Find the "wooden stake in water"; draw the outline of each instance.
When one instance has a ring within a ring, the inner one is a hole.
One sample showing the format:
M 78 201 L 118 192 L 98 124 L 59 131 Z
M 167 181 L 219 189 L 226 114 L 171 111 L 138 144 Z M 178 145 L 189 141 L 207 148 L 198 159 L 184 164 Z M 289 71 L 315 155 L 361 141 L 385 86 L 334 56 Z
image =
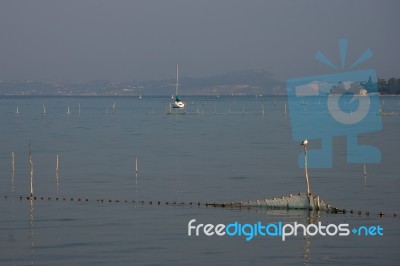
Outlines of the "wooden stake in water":
M 367 170 L 365 162 L 363 166 L 364 174 L 365 179 L 367 176 Z
M 137 176 L 138 173 L 138 159 L 136 156 L 135 163 L 135 172 Z
M 285 108 L 284 113 L 285 117 L 287 114 L 287 104 L 285 104 Z
M 12 173 L 14 176 L 15 164 L 15 155 L 13 151 L 11 155 L 12 155 Z
M 59 193 L 59 184 L 60 186 L 59 177 L 59 156 L 57 153 L 56 158 L 56 170 L 55 168 L 56 174 L 56 186 L 57 196 Z
M 30 196 L 32 199 L 33 195 L 33 169 L 32 152 L 32 147 L 30 142 L 29 144 L 29 156 L 30 172 Z
M 309 141 L 305 140 L 300 144 L 304 146 L 305 163 L 305 175 L 307 191 L 308 200 L 310 205 L 310 199 L 311 195 L 309 181 L 308 173 L 308 169 L 307 152 L 307 146 L 308 142 Z
M 368 185 L 367 184 L 367 168 L 365 162 L 363 166 L 364 176 L 364 186 Z
M 135 196 L 138 197 L 138 159 L 136 156 L 135 161 Z
M 58 176 L 59 170 L 59 156 L 57 153 L 56 158 L 56 173 Z
M 15 155 L 13 151 L 12 154 L 12 160 L 11 164 L 12 168 L 12 176 L 11 180 L 12 186 L 12 192 L 14 192 L 14 181 L 15 173 L 14 175 L 15 171 Z
M 308 173 L 308 169 L 307 152 L 307 146 L 306 144 L 304 148 L 305 154 L 305 175 L 306 181 L 307 191 L 307 195 L 311 196 L 310 195 L 311 193 L 310 190 L 309 180 Z

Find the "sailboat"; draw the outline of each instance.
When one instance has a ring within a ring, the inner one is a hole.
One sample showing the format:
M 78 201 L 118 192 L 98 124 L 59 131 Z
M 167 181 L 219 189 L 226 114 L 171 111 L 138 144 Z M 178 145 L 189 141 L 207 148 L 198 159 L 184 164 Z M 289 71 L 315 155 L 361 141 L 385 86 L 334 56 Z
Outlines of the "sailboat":
M 176 76 L 177 74 L 176 79 L 176 94 L 175 101 L 172 105 L 173 108 L 184 108 L 185 104 L 181 101 L 178 95 L 179 83 L 179 68 L 177 63 Z
M 18 115 L 22 113 L 19 111 L 19 107 L 17 105 L 16 114 Z

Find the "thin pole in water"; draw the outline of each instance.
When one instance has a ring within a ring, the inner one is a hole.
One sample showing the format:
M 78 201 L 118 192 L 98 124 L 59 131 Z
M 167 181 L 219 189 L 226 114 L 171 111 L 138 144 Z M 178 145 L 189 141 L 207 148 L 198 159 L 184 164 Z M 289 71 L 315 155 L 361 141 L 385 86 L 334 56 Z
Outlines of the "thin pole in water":
M 59 179 L 59 156 L 57 153 L 56 158 L 56 170 L 55 168 L 56 174 L 56 186 L 57 196 L 59 193 L 59 184 L 60 186 Z
M 12 155 L 12 173 L 14 176 L 15 164 L 15 155 L 13 151 L 11 155 Z
M 137 176 L 138 173 L 138 159 L 136 156 L 135 163 L 135 172 Z
M 32 199 L 33 195 L 33 169 L 32 152 L 32 147 L 30 142 L 29 144 L 29 157 L 30 173 L 30 196 Z
M 56 158 L 56 173 L 58 176 L 59 170 L 59 156 L 57 153 Z
M 307 191 L 307 195 L 309 203 L 309 205 L 311 204 L 311 194 L 309 182 L 308 171 L 307 151 L 307 146 L 308 142 L 306 139 L 305 141 L 303 141 L 301 145 L 304 145 L 305 164 L 305 175 Z
M 364 184 L 366 187 L 367 183 L 367 168 L 365 162 L 363 166 L 364 176 Z
M 363 166 L 364 174 L 365 179 L 367 176 L 367 170 L 365 162 Z
M 12 184 L 12 192 L 14 192 L 14 185 L 15 169 L 15 155 L 13 151 L 12 154 L 12 163 L 11 161 L 12 169 L 12 176 L 11 180 Z
M 135 196 L 138 197 L 138 159 L 136 156 L 135 161 Z

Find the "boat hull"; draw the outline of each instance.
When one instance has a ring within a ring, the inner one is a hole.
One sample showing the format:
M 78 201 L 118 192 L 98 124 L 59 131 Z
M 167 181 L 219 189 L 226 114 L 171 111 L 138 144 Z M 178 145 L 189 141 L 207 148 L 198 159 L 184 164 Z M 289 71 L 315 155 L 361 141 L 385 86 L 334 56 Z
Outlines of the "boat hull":
M 172 104 L 173 109 L 174 108 L 184 108 L 185 104 L 183 102 L 179 101 L 180 102 L 176 101 Z

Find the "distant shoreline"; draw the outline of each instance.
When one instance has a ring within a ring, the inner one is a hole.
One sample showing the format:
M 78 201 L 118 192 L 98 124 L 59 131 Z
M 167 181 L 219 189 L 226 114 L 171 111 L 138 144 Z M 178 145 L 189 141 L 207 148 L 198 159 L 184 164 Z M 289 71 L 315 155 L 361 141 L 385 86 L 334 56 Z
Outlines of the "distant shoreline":
M 75 98 L 79 97 L 84 98 L 92 98 L 90 97 L 97 98 L 138 98 L 139 100 L 139 95 L 87 95 L 83 94 L 69 95 L 40 94 L 28 94 L 24 95 L 18 94 L 0 94 L 0 98 L 37 98 L 41 97 L 52 98 Z M 264 95 L 255 97 L 254 95 L 248 94 L 243 94 L 231 95 L 223 94 L 219 95 L 211 94 L 191 94 L 189 95 L 182 95 L 182 97 L 195 97 L 218 98 L 242 97 L 253 98 L 280 98 L 295 97 L 297 96 L 279 95 L 274 95 L 272 94 L 268 95 Z M 142 94 L 142 99 L 149 98 L 166 98 L 170 99 L 172 95 L 148 95 Z M 372 96 L 387 97 L 400 97 L 400 94 L 375 94 Z M 313 96 L 306 96 L 309 97 L 325 97 L 329 95 L 315 95 Z M 339 95 L 333 95 L 336 96 L 341 96 Z M 364 97 L 363 95 L 359 97 Z

